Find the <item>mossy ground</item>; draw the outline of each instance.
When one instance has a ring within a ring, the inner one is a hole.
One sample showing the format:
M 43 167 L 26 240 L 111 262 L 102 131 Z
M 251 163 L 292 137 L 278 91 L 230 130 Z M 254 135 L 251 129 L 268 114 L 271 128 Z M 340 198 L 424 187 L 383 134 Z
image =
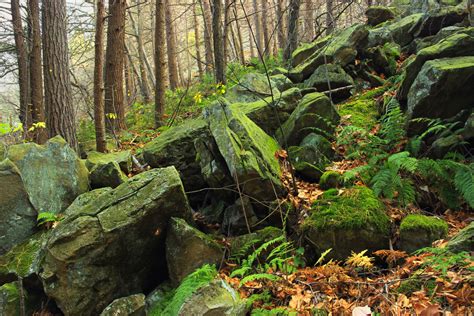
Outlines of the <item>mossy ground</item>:
M 428 216 L 417 214 L 411 214 L 404 218 L 400 226 L 400 231 L 416 231 L 423 230 L 428 231 L 431 233 L 436 233 L 441 232 L 445 235 L 448 231 L 448 224 L 443 220 L 432 216 Z
M 304 223 L 304 227 L 319 229 L 329 228 L 334 229 L 358 229 L 370 226 L 374 227 L 376 230 L 384 233 L 387 231 L 390 221 L 384 211 L 384 206 L 381 202 L 375 195 L 371 189 L 363 186 L 357 186 L 346 190 L 339 195 L 326 196 L 322 199 L 317 201 L 313 206 L 310 217 Z
M 322 174 L 319 184 L 321 188 L 321 189 L 326 190 L 337 187 L 340 181 L 341 176 L 338 172 L 334 171 L 327 171 Z

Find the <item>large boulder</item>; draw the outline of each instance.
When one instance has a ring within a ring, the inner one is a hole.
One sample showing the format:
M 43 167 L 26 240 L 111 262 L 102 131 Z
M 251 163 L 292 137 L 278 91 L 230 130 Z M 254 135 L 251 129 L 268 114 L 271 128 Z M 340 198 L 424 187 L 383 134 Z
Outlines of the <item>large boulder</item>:
M 248 117 L 269 135 L 273 135 L 280 125 L 287 120 L 296 107 L 299 101 L 302 97 L 301 90 L 297 88 L 292 88 L 272 97 L 268 97 L 262 100 L 250 103 L 235 103 L 231 105 L 232 109 L 242 110 Z
M 347 89 L 335 91 L 330 93 L 331 96 L 334 102 L 338 102 L 343 100 L 351 96 L 350 92 L 354 85 L 354 81 L 351 76 L 348 75 L 341 66 L 333 64 L 326 64 L 318 67 L 314 72 L 304 83 L 306 87 L 311 87 L 315 88 L 319 92 L 325 92 L 330 90 L 334 90 L 340 88 L 347 88 Z
M 209 120 L 211 132 L 214 138 L 220 153 L 225 161 L 231 177 L 241 188 L 242 192 L 260 201 L 275 200 L 275 192 L 279 195 L 283 194 L 284 190 L 280 178 L 280 166 L 275 154 L 279 149 L 278 143 L 268 135 L 252 121 L 241 111 L 232 108 L 224 99 L 220 99 L 217 103 L 209 107 L 204 114 Z
M 205 120 L 198 118 L 199 119 L 189 120 L 184 124 L 172 128 L 164 132 L 149 143 L 143 148 L 142 156 L 145 162 L 152 167 L 156 168 L 160 167 L 175 166 L 181 176 L 186 191 L 192 191 L 201 189 L 206 187 L 206 183 L 201 174 L 200 164 L 196 159 L 196 150 L 194 145 L 196 140 L 206 140 L 210 135 L 208 124 Z
M 321 134 L 324 136 L 331 136 L 340 118 L 336 110 L 327 96 L 321 93 L 312 93 L 305 95 L 289 118 L 276 133 L 276 136 L 279 142 L 284 146 L 292 146 L 299 145 L 304 138 L 311 133 Z
M 365 13 L 367 18 L 367 24 L 373 26 L 375 26 L 382 23 L 395 18 L 395 14 L 393 10 L 391 8 L 383 6 L 372 6 L 367 9 Z
M 433 118 L 449 118 L 454 116 L 465 109 L 471 109 L 474 104 L 474 89 L 467 88 L 474 82 L 474 56 L 462 57 L 439 59 L 426 62 L 413 83 L 408 94 L 407 109 L 407 115 L 409 119 L 424 117 Z M 408 129 L 412 132 L 417 132 L 419 128 L 419 124 L 411 122 Z
M 416 214 L 412 214 L 405 217 L 402 221 L 400 227 L 400 249 L 408 253 L 411 253 L 419 249 L 426 247 L 430 247 L 434 241 L 441 239 L 447 236 L 448 230 L 448 224 L 443 220 L 435 217 Z
M 127 297 L 120 298 L 115 300 L 108 306 L 104 309 L 100 316 L 146 316 L 146 308 L 145 295 L 141 294 L 135 294 Z
M 302 63 L 303 62 L 319 49 L 321 48 L 329 42 L 332 36 L 333 35 L 329 35 L 324 37 L 323 37 L 316 40 L 310 43 L 305 43 L 300 45 L 292 54 L 291 58 L 292 66 L 295 67 Z M 285 73 L 282 74 L 286 74 L 286 71 Z
M 419 51 L 414 60 L 406 67 L 405 76 L 397 94 L 397 98 L 402 101 L 406 101 L 411 87 L 426 61 L 449 57 L 470 56 L 474 55 L 474 37 L 464 33 L 459 33 L 447 37 L 436 44 L 425 48 Z
M 64 217 L 67 217 L 74 214 L 78 213 L 81 209 L 92 201 L 96 199 L 101 195 L 111 191 L 113 189 L 109 187 L 102 187 L 104 188 L 95 189 L 82 194 L 76 198 L 70 206 L 63 213 Z
M 91 187 L 95 189 L 98 188 L 109 187 L 114 188 L 118 186 L 127 180 L 127 177 L 121 169 L 119 164 L 113 160 L 108 162 L 96 164 L 90 172 L 90 179 Z
M 354 61 L 357 55 L 357 49 L 365 44 L 365 40 L 368 34 L 367 26 L 357 24 L 345 29 L 330 39 L 327 44 L 316 51 L 301 64 L 291 70 L 288 75 L 293 82 L 301 82 L 305 80 L 320 66 L 327 63 L 333 63 L 345 66 Z
M 370 252 L 382 249 L 388 249 L 389 245 L 390 221 L 384 210 L 384 206 L 368 187 L 357 186 L 346 190 L 339 195 L 327 196 L 317 201 L 314 205 L 308 218 L 303 221 L 302 229 L 311 246 L 318 255 L 331 248 L 328 258 L 340 260 L 346 259 L 353 252 L 357 253 L 367 249 Z
M 452 7 L 448 7 L 435 11 L 431 12 L 423 16 L 423 20 L 418 29 L 413 36 L 418 37 L 424 37 L 434 35 L 438 33 L 441 29 L 445 27 L 454 25 L 463 21 L 467 15 L 467 11 L 463 8 Z
M 455 252 L 462 252 L 460 251 L 473 252 L 474 250 L 474 222 L 471 222 L 469 225 L 460 231 L 448 242 L 447 247 L 450 251 Z
M 25 240 L 35 232 L 37 213 L 31 204 L 19 170 L 8 158 L 0 163 L 0 218 L 2 219 L 0 223 L 0 255 L 4 253 L 15 245 Z
M 188 275 L 204 264 L 218 265 L 222 261 L 224 253 L 223 247 L 217 243 L 214 239 L 186 223 L 186 221 L 180 218 L 171 218 L 166 240 L 166 257 L 170 280 L 177 285 Z
M 370 30 L 368 36 L 368 47 L 373 47 L 384 44 L 388 42 L 394 42 L 402 47 L 407 45 L 413 41 L 415 34 L 418 30 L 423 20 L 423 14 L 414 14 L 403 18 L 395 22 L 391 23 L 385 24 L 377 28 Z
M 89 181 L 87 168 L 74 151 L 59 135 L 49 140 L 44 146 L 31 143 L 9 146 L 7 157 L 17 166 L 20 171 L 22 179 L 32 205 L 39 212 L 43 212 L 58 213 L 64 211 L 74 200 L 79 195 L 89 190 Z
M 55 300 L 65 315 L 98 315 L 113 299 L 151 290 L 159 280 L 165 277 L 165 232 L 170 218 L 174 216 L 191 220 L 191 211 L 178 173 L 174 167 L 168 167 L 148 171 L 135 176 L 115 189 L 99 196 L 67 217 L 54 229 L 46 247 L 41 276 L 46 294 Z
M 237 102 L 252 102 L 257 101 L 263 98 L 278 94 L 280 91 L 277 89 L 277 85 L 270 79 L 266 75 L 258 73 L 248 73 L 241 78 L 236 85 L 229 89 L 226 94 L 226 98 L 232 103 Z
M 127 174 L 132 171 L 132 156 L 130 150 L 125 150 L 123 151 L 114 152 L 108 153 L 102 153 L 94 151 L 88 153 L 86 163 L 86 167 L 90 170 L 94 169 L 94 167 L 112 162 L 116 162 L 120 167 L 123 172 Z
M 258 223 L 258 219 L 255 212 L 254 208 L 251 203 L 250 199 L 247 197 L 243 197 L 236 200 L 235 203 L 225 209 L 221 228 L 223 233 L 229 236 L 235 236 L 247 233 Z

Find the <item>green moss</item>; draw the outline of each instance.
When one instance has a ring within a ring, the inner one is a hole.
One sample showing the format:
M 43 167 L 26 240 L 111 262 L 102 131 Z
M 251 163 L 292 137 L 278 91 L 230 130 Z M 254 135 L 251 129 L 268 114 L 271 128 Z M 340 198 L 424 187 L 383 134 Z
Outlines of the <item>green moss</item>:
M 341 176 L 338 172 L 334 171 L 326 171 L 321 176 L 319 184 L 321 189 L 326 190 L 337 187 L 340 181 Z
M 340 190 L 333 188 L 330 189 L 325 191 L 322 196 L 323 199 L 329 199 L 334 197 L 338 195 Z
M 428 294 L 431 295 L 433 292 L 436 286 L 436 284 L 435 280 L 431 279 L 426 280 L 418 278 L 417 276 L 414 276 L 402 281 L 397 289 L 397 293 L 402 293 L 408 296 L 412 295 L 415 292 L 422 290 L 422 289 L 426 289 Z
M 448 227 L 447 223 L 443 220 L 432 216 L 428 216 L 417 214 L 411 214 L 404 218 L 401 223 L 400 227 L 400 231 L 416 231 L 423 230 L 428 231 L 431 233 L 436 233 L 441 232 L 444 234 L 448 234 Z
M 385 233 L 388 229 L 390 222 L 388 217 L 384 212 L 384 206 L 381 202 L 375 195 L 371 189 L 363 186 L 358 186 L 345 190 L 341 195 L 333 196 L 326 196 L 322 199 L 315 202 L 312 209 L 310 217 L 305 221 L 304 226 L 308 226 L 317 229 L 322 229 L 329 227 L 332 229 L 354 229 L 365 228 L 369 226 L 373 227 L 377 231 Z

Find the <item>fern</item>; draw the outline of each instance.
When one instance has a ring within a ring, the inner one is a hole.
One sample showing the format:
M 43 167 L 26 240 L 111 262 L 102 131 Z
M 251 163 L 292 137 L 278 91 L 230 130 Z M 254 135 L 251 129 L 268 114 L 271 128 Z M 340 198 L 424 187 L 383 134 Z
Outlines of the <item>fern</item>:
M 456 171 L 454 179 L 454 182 L 457 189 L 461 193 L 463 197 L 470 206 L 472 208 L 474 208 L 474 162 L 469 165 L 461 165 Z
M 248 282 L 250 282 L 258 280 L 262 280 L 277 281 L 281 279 L 279 276 L 273 274 L 265 273 L 259 273 L 255 274 L 252 274 L 243 278 L 240 282 L 240 287 Z

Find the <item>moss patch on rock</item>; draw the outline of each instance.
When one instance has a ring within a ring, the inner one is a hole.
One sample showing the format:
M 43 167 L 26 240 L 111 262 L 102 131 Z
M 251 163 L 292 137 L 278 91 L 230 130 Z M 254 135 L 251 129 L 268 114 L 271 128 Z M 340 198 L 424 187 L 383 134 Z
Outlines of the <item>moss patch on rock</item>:
M 448 224 L 443 220 L 432 216 L 428 216 L 417 214 L 412 214 L 405 217 L 402 221 L 400 227 L 400 245 L 401 249 L 409 253 L 418 250 L 418 249 L 431 246 L 433 241 L 444 238 L 448 232 Z
M 336 188 L 339 184 L 341 177 L 341 176 L 338 172 L 334 171 L 327 171 L 322 174 L 319 183 L 321 189 L 326 190 L 333 188 Z

